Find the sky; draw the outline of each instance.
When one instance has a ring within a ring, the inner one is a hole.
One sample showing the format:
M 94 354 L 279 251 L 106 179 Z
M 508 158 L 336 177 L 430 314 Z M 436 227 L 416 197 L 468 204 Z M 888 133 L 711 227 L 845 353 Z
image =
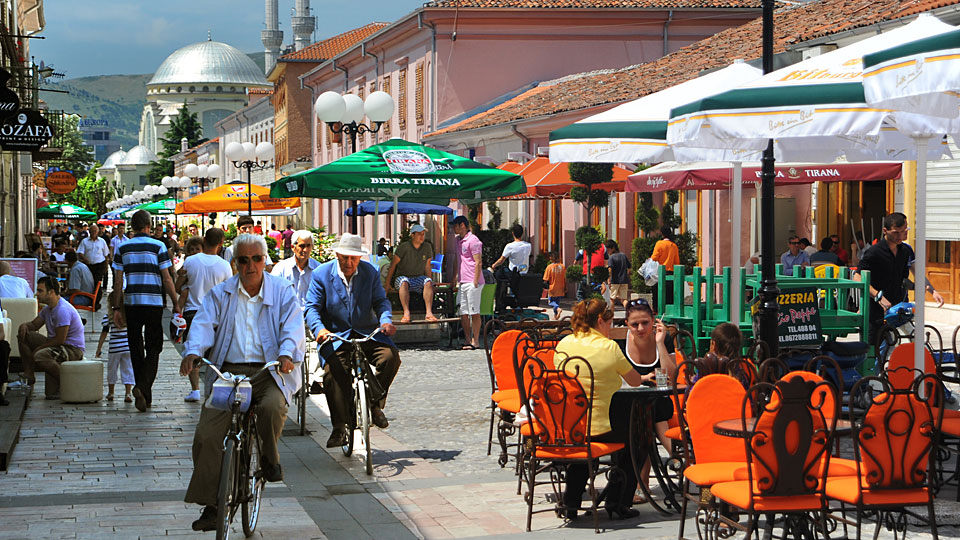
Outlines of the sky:
M 214 40 L 227 43 L 247 53 L 264 51 L 259 32 L 264 28 L 265 0 L 44 0 L 45 28 L 40 35 L 46 39 L 31 42 L 31 55 L 65 74 L 67 79 L 94 75 L 152 73 L 168 55 L 180 47 L 207 39 L 208 29 Z M 317 19 L 317 28 L 313 38 L 320 40 L 371 22 L 393 22 L 420 7 L 425 0 L 311 0 L 311 7 Z M 289 24 L 295 0 L 278 0 L 280 28 L 284 33 L 284 45 L 292 43 L 293 37 Z

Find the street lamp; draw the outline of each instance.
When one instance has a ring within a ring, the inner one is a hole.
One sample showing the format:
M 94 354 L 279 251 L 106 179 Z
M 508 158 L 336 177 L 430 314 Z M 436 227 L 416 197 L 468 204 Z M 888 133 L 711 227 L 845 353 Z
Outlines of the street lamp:
M 775 176 L 773 140 L 769 140 L 761 160 L 761 228 L 763 232 L 761 236 L 761 286 L 759 292 L 759 332 L 757 337 L 768 345 L 768 354 L 773 357 L 778 355 L 779 336 L 778 327 L 779 307 L 777 301 L 779 293 L 775 272 L 774 238 L 772 233 L 775 229 L 774 212 Z M 762 0 L 762 64 L 764 75 L 773 71 L 774 27 L 773 10 L 774 12 L 774 0 Z
M 221 168 L 219 164 L 203 165 L 188 164 L 184 169 L 184 174 L 191 179 L 195 179 L 199 182 L 201 195 L 204 191 L 208 182 L 212 183 L 220 176 Z M 206 213 L 201 213 L 201 227 L 203 230 Z
M 387 92 L 377 91 L 370 94 L 365 101 L 353 94 L 341 95 L 337 92 L 329 91 L 320 95 L 315 101 L 314 110 L 317 117 L 326 124 L 333 133 L 341 133 L 348 136 L 350 143 L 349 153 L 356 151 L 356 135 L 364 133 L 377 133 L 383 124 L 392 117 L 395 106 L 394 100 Z M 353 233 L 357 234 L 357 200 L 352 200 L 353 215 L 351 219 L 351 228 Z M 361 123 L 365 114 L 371 124 Z
M 252 190 L 251 171 L 255 169 L 260 170 L 267 168 L 269 162 L 274 156 L 274 146 L 271 142 L 263 141 L 256 145 L 251 142 L 240 143 L 235 141 L 227 144 L 224 151 L 227 158 L 230 159 L 235 167 L 247 170 L 248 198 L 248 215 L 252 215 Z

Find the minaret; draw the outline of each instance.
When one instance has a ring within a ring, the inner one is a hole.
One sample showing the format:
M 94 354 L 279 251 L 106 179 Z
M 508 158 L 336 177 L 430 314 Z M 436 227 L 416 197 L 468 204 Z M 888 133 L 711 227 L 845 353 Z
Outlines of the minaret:
M 265 29 L 261 31 L 261 38 L 265 48 L 265 74 L 269 75 L 276 63 L 283 40 L 283 32 L 279 29 L 278 14 L 278 0 L 265 0 Z
M 295 0 L 295 11 L 291 23 L 292 30 L 295 38 L 294 41 L 295 50 L 299 51 L 312 43 L 312 36 L 316 26 L 316 18 L 310 15 L 310 11 L 309 0 Z

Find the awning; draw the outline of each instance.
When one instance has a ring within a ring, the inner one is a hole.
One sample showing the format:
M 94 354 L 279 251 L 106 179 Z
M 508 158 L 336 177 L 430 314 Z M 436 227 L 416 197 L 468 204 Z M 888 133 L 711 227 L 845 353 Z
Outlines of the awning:
M 680 164 L 676 162 L 665 162 L 632 175 L 627 179 L 626 192 L 659 192 L 671 190 L 695 190 L 728 189 L 733 179 L 733 165 L 728 162 L 701 162 Z M 887 180 L 900 178 L 902 170 L 902 162 L 858 162 L 851 163 L 816 164 L 798 163 L 778 163 L 775 169 L 777 185 L 808 184 L 819 181 L 826 182 Z M 761 167 L 759 163 L 743 163 L 743 185 L 758 187 L 760 182 Z
M 551 163 L 548 157 L 539 157 L 522 164 L 510 160 L 497 168 L 522 175 L 527 186 L 527 192 L 505 198 L 512 199 L 561 198 L 569 196 L 571 188 L 584 185 L 571 181 L 569 174 L 569 163 Z M 632 172 L 622 167 L 613 166 L 613 179 L 609 182 L 593 184 L 592 188 L 596 190 L 611 191 L 624 191 L 627 179 Z

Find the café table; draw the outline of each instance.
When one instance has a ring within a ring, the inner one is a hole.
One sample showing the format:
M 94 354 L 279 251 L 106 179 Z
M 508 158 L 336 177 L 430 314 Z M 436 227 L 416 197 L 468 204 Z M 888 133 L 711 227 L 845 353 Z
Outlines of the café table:
M 745 424 L 741 418 L 730 419 L 717 422 L 713 428 L 715 433 L 722 436 L 737 438 L 742 438 L 748 435 L 752 435 L 757 421 L 757 417 L 751 417 L 746 419 Z M 850 420 L 838 419 L 835 428 L 836 435 L 848 435 L 852 433 L 852 428 Z M 746 431 L 744 429 L 745 425 Z
M 669 398 L 674 391 L 669 387 L 640 386 L 620 388 L 613 396 L 611 407 L 630 406 L 629 435 L 629 449 L 638 481 L 638 485 L 649 503 L 659 512 L 668 516 L 671 509 L 678 513 L 681 507 L 676 498 L 678 489 L 670 481 L 669 474 L 659 458 L 654 431 L 654 403 L 661 398 Z M 640 474 L 641 469 L 649 460 L 651 468 L 664 494 L 663 506 L 653 499 L 647 484 L 641 481 Z

